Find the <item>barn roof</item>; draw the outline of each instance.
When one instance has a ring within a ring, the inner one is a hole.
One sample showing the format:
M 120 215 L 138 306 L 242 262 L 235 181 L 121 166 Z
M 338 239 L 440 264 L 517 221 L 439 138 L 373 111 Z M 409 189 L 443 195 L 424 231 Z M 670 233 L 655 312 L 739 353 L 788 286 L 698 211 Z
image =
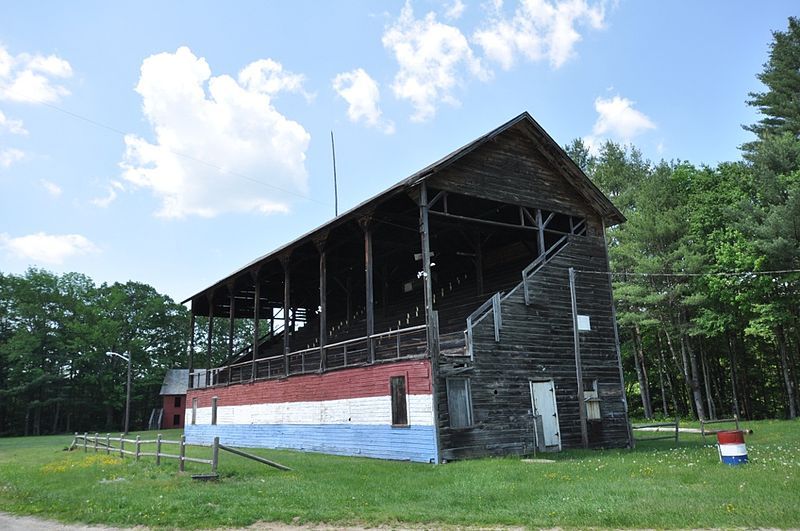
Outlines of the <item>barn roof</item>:
M 225 278 L 185 299 L 182 304 L 188 302 L 211 289 L 221 286 L 257 264 L 279 256 L 290 249 L 308 241 L 318 234 L 366 214 L 374 206 L 403 191 L 414 187 L 468 154 L 513 128 L 519 126 L 528 134 L 545 158 L 557 168 L 565 178 L 598 214 L 612 225 L 625 222 L 624 216 L 541 126 L 525 111 L 502 125 L 452 152 L 444 157 L 407 177 L 384 191 L 368 199 L 324 224 L 278 248 L 250 262 Z
M 168 369 L 165 375 L 160 392 L 160 395 L 184 395 L 187 393 L 189 374 L 189 369 Z

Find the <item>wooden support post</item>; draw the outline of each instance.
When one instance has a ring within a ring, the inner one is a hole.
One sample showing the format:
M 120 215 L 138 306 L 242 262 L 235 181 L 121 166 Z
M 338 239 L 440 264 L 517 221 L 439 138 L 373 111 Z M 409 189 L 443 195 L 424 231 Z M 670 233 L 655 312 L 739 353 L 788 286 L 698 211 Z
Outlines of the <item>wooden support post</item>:
M 475 258 L 475 266 L 476 280 L 478 295 L 482 295 L 484 291 L 483 264 L 483 248 L 482 236 L 479 230 L 475 234 L 474 246 Z
M 540 256 L 544 254 L 546 251 L 544 235 L 544 225 L 543 223 L 541 209 L 536 209 L 536 215 L 535 217 L 537 229 L 537 245 L 538 251 Z
M 110 455 L 111 448 L 110 445 L 110 433 L 107 433 L 106 438 L 106 454 L 109 455 Z
M 431 361 L 432 391 L 432 405 L 434 413 L 438 411 L 439 363 L 439 348 L 438 315 L 433 308 L 433 298 L 431 268 L 429 210 L 427 185 L 424 181 L 420 184 L 419 211 L 419 230 L 421 241 L 421 246 L 425 311 L 427 348 L 429 357 Z M 441 463 L 441 443 L 438 422 L 434 422 L 435 439 L 437 448 L 436 463 Z
M 327 262 L 326 241 L 325 236 L 315 241 L 316 246 L 319 253 L 319 297 L 320 313 L 319 318 L 320 334 L 319 338 L 320 354 L 320 370 L 325 371 L 327 367 L 326 352 L 325 347 L 327 343 Z
M 124 458 L 124 438 L 123 434 L 120 434 L 120 441 L 119 454 L 121 458 Z
M 228 363 L 231 363 L 234 351 L 234 342 L 235 320 L 235 303 L 234 286 L 232 282 L 228 287 L 229 293 L 229 316 L 228 339 L 228 355 L 227 353 Z M 229 368 L 228 381 L 228 385 L 230 382 L 230 370 Z
M 370 363 L 374 362 L 374 345 L 372 337 L 374 334 L 374 277 L 372 220 L 368 217 L 362 219 L 361 223 L 364 234 L 365 267 L 366 323 L 366 330 L 368 350 L 368 359 Z
M 257 375 L 256 364 L 260 332 L 261 294 L 261 281 L 257 272 L 254 276 L 255 285 L 254 294 L 254 320 L 252 354 L 251 377 L 251 381 L 255 381 Z
M 285 376 L 289 376 L 289 363 L 288 356 L 290 349 L 291 326 L 289 317 L 290 309 L 291 277 L 290 272 L 290 260 L 288 254 L 280 259 L 284 270 L 284 306 L 283 310 L 284 314 L 284 329 L 283 346 L 284 366 Z
M 209 311 L 207 337 L 207 365 L 205 375 L 205 383 L 204 387 L 208 387 L 211 383 L 210 381 L 212 362 L 212 349 L 213 329 L 214 319 L 213 296 L 212 294 L 209 298 Z
M 194 370 L 194 361 L 195 339 L 195 323 L 194 304 L 194 300 L 192 300 L 192 308 L 190 314 L 190 327 L 189 350 L 189 358 L 188 362 L 189 368 L 189 377 L 188 388 L 192 389 L 193 385 L 193 378 L 192 374 Z
M 353 312 L 352 305 L 352 299 L 353 283 L 352 276 L 348 271 L 346 281 L 346 318 L 345 320 L 348 327 L 350 326 Z
M 161 433 L 157 434 L 156 445 L 156 465 L 160 465 L 161 459 L 162 436 L 162 435 Z
M 219 452 L 219 436 L 215 436 L 213 441 L 212 450 L 212 454 L 211 473 L 216 473 L 217 472 Z
M 98 449 L 98 445 L 99 433 L 96 432 L 94 436 L 94 452 L 97 453 Z
M 88 432 L 84 432 L 83 441 L 83 445 L 84 453 L 88 452 L 87 451 L 87 446 Z
M 140 435 L 136 435 L 135 450 L 135 457 L 136 461 L 139 461 L 141 452 L 141 440 Z
M 576 295 L 575 278 L 575 273 L 574 268 L 569 268 L 569 283 L 571 300 L 573 331 L 574 349 L 576 369 L 577 391 L 577 400 L 579 408 L 579 415 L 583 448 L 588 448 L 588 435 L 585 404 L 584 400 L 580 343 L 578 324 Z M 541 218 L 537 209 L 537 219 Z
M 185 470 L 185 458 L 186 440 L 185 435 L 181 435 L 179 447 L 179 471 L 182 472 Z

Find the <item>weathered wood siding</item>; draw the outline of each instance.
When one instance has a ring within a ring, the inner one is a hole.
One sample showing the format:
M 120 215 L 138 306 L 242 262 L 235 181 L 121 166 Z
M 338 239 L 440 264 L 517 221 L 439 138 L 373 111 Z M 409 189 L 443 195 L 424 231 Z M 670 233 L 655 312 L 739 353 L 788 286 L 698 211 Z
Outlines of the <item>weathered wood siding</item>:
M 573 236 L 565 247 L 528 281 L 532 303 L 525 305 L 521 283 L 502 303 L 502 326 L 499 343 L 495 341 L 492 317 L 482 320 L 474 330 L 474 361 L 458 364 L 450 360 L 440 364 L 438 421 L 443 459 L 450 459 L 531 451 L 534 441 L 529 380 L 552 378 L 555 384 L 561 441 L 564 448 L 581 447 L 579 411 L 582 402 L 577 395 L 577 386 L 568 270 L 608 271 L 603 242 L 599 237 Z M 602 420 L 590 429 L 590 446 L 595 447 L 619 447 L 627 445 L 627 424 L 615 344 L 610 283 L 607 275 L 578 273 L 576 284 L 578 314 L 590 315 L 592 331 L 580 333 L 584 382 L 597 379 Z M 470 428 L 453 429 L 449 427 L 445 376 L 456 373 L 471 380 L 474 425 Z
M 431 188 L 449 191 L 497 201 L 560 212 L 565 214 L 585 216 L 589 207 L 584 199 L 548 161 L 539 151 L 534 142 L 524 131 L 525 124 L 521 123 L 494 140 L 466 155 L 430 178 L 428 182 Z

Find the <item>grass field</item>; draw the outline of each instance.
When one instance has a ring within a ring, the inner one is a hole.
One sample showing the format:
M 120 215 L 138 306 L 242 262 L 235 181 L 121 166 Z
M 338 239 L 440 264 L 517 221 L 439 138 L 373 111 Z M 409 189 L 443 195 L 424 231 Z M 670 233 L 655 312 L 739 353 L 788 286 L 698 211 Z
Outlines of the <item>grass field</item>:
M 719 463 L 715 446 L 703 446 L 699 435 L 683 434 L 678 448 L 668 441 L 640 443 L 635 450 L 571 451 L 549 456 L 555 463 L 524 463 L 517 458 L 485 459 L 438 466 L 280 451 L 254 451 L 295 469 L 285 473 L 227 453 L 220 456 L 220 482 L 199 482 L 178 473 L 174 459 L 156 467 L 153 457 L 137 462 L 103 454 L 62 451 L 72 440 L 65 436 L 0 439 L 0 511 L 45 517 L 63 521 L 112 525 L 196 528 L 248 525 L 257 521 L 375 525 L 380 524 L 431 524 L 583 528 L 588 527 L 631 528 L 800 527 L 800 421 L 764 421 L 745 424 L 755 432 L 747 437 L 750 464 L 733 468 Z M 208 466 L 189 465 L 186 472 L 208 471 Z M 165 437 L 175 439 L 180 432 L 165 432 Z

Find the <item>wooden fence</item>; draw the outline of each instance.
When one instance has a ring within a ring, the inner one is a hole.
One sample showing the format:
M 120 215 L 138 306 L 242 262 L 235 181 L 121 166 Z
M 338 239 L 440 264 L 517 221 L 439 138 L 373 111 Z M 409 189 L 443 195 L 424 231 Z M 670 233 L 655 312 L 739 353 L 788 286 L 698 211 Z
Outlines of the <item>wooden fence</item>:
M 631 425 L 632 431 L 650 431 L 661 432 L 662 430 L 669 433 L 668 435 L 662 435 L 653 437 L 639 438 L 634 438 L 634 443 L 658 440 L 673 439 L 676 445 L 678 444 L 679 428 L 679 418 L 676 417 L 674 421 L 670 422 L 659 422 L 643 424 L 635 424 Z
M 127 439 L 122 435 L 112 438 L 110 433 L 102 437 L 97 432 L 91 437 L 87 432 L 82 435 L 76 432 L 69 450 L 82 446 L 85 453 L 92 449 L 95 453 L 103 452 L 109 455 L 118 454 L 122 459 L 126 456 L 133 456 L 137 462 L 143 457 L 155 457 L 156 465 L 161 465 L 161 459 L 176 459 L 179 463 L 179 471 L 184 472 L 186 462 L 205 464 L 210 466 L 210 475 L 216 477 L 220 449 L 282 470 L 291 470 L 290 468 L 280 464 L 246 452 L 220 444 L 219 437 L 215 437 L 212 444 L 187 443 L 183 434 L 178 441 L 164 439 L 160 433 L 155 439 L 142 439 L 138 434 L 135 439 Z M 205 448 L 211 448 L 211 459 L 186 456 L 186 447 Z M 164 445 L 178 445 L 178 454 L 161 452 Z M 155 452 L 142 451 L 142 444 L 155 445 Z M 133 446 L 133 450 L 125 449 L 126 443 Z M 112 443 L 118 443 L 117 447 L 112 446 Z

